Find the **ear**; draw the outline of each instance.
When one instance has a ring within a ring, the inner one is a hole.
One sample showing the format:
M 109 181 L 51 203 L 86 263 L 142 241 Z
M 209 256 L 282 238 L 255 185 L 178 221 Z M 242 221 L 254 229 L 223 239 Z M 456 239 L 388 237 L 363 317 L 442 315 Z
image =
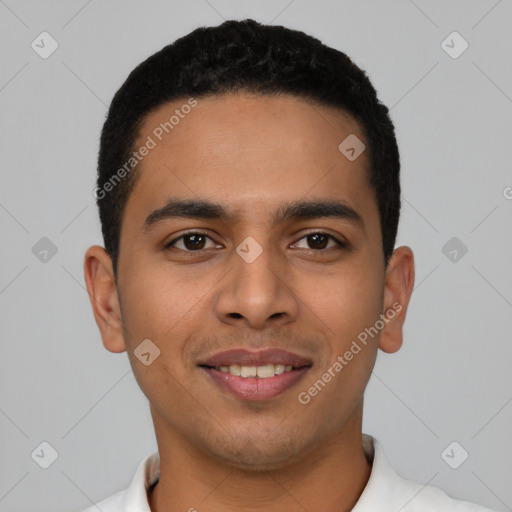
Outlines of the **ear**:
M 112 262 L 110 256 L 104 248 L 100 246 L 91 246 L 86 252 L 84 260 L 84 275 L 87 288 L 95 319 L 101 334 L 103 344 L 107 350 L 115 353 L 122 352 L 126 350 L 125 342 L 122 333 L 122 329 L 121 314 L 115 281 Z
M 386 268 L 384 298 L 383 303 L 384 327 L 381 332 L 379 348 L 385 352 L 389 353 L 393 353 L 399 350 L 403 341 L 403 333 L 402 329 L 406 314 L 407 309 L 412 292 L 414 283 L 414 258 L 412 250 L 408 246 L 403 246 L 396 249 L 393 253 Z

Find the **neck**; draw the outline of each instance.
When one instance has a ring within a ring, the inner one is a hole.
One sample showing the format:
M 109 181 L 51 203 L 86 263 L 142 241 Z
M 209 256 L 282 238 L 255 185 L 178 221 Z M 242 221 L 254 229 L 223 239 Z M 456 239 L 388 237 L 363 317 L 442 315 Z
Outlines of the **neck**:
M 160 455 L 160 479 L 156 486 L 148 491 L 148 499 L 152 512 L 170 512 L 175 510 L 209 512 L 225 511 L 256 510 L 268 512 L 318 510 L 329 512 L 350 511 L 356 504 L 368 481 L 371 471 L 371 465 L 364 453 L 361 433 L 362 406 L 348 419 L 342 431 L 334 437 L 326 438 L 300 460 L 268 471 L 254 471 L 231 466 L 212 458 L 189 443 L 174 431 L 172 437 L 159 422 L 163 419 L 153 416 Z

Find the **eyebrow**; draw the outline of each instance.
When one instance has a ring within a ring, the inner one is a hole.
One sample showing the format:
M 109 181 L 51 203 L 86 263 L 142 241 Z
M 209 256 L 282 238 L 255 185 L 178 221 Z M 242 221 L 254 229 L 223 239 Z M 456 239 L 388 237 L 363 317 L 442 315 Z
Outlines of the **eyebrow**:
M 290 220 L 307 220 L 319 218 L 335 218 L 347 221 L 359 228 L 364 228 L 363 218 L 357 211 L 342 201 L 334 200 L 311 200 L 307 201 L 297 201 L 281 205 L 274 214 L 272 220 L 276 225 Z M 148 215 L 141 230 L 147 231 L 163 221 L 175 218 L 214 219 L 235 222 L 240 216 L 225 208 L 222 204 L 206 200 L 184 199 L 170 199 L 165 206 L 155 210 Z

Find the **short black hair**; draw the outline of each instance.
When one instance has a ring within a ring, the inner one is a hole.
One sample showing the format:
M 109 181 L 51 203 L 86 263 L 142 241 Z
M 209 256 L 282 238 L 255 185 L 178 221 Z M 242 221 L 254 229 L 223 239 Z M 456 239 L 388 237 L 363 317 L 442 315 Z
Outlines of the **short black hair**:
M 188 97 L 196 98 L 225 93 L 288 94 L 340 109 L 354 117 L 360 124 L 365 135 L 370 164 L 369 181 L 374 192 L 379 211 L 385 266 L 393 252 L 397 233 L 400 210 L 399 154 L 393 124 L 389 116 L 389 109 L 378 100 L 376 92 L 367 75 L 346 54 L 325 45 L 319 40 L 302 32 L 281 26 L 265 25 L 250 19 L 240 21 L 228 20 L 215 27 L 201 27 L 169 44 L 137 66 L 129 75 L 112 100 L 101 134 L 96 195 L 105 247 L 112 259 L 117 282 L 117 266 L 122 219 L 127 200 L 139 173 L 129 172 L 126 165 L 133 157 L 134 145 L 138 138 L 141 126 L 146 116 L 166 102 Z

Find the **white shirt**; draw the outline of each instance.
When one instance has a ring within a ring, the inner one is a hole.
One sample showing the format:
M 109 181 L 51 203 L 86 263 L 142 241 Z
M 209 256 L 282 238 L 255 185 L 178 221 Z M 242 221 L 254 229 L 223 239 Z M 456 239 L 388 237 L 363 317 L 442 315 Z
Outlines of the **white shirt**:
M 488 508 L 465 501 L 450 498 L 444 491 L 432 486 L 425 486 L 419 483 L 403 478 L 388 464 L 381 446 L 376 439 L 369 435 L 363 433 L 363 445 L 366 456 L 372 463 L 370 478 L 352 512 L 493 512 Z M 148 504 L 147 491 L 150 486 L 158 481 L 160 473 L 160 460 L 158 451 L 148 456 L 140 463 L 129 487 L 108 497 L 82 512 L 98 512 L 98 508 L 103 512 L 152 512 Z

